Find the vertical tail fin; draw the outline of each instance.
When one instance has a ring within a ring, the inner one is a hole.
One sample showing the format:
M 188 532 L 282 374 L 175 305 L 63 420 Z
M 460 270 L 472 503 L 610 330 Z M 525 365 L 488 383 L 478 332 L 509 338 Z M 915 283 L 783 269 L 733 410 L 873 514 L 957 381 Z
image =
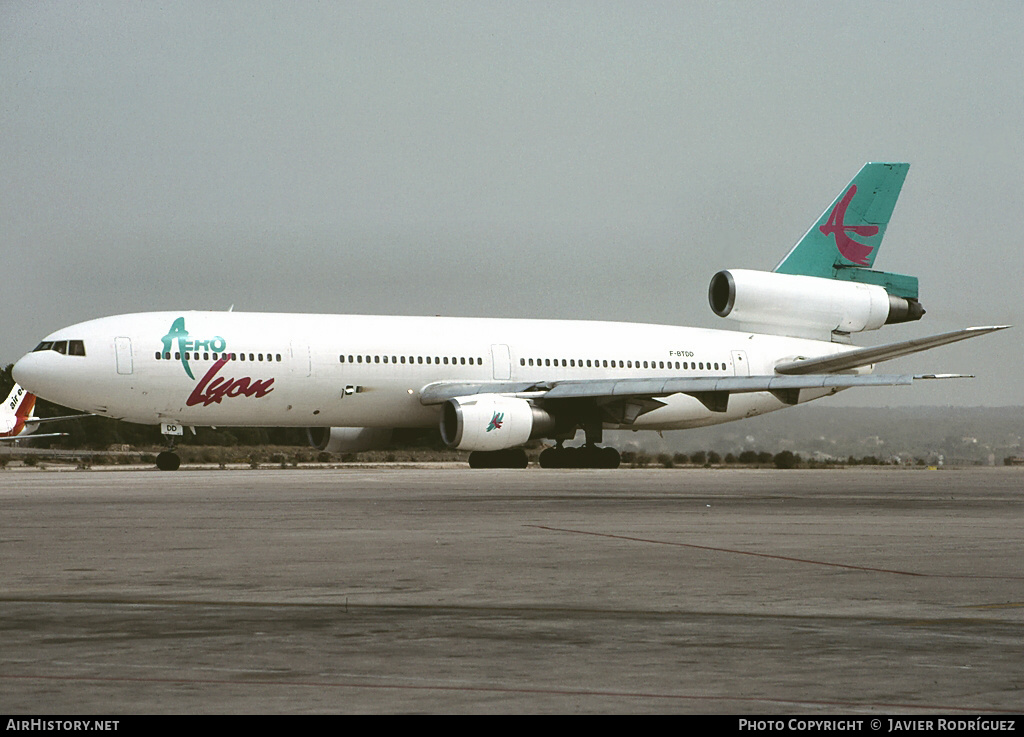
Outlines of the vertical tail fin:
M 35 395 L 27 391 L 16 383 L 4 403 L 0 408 L 0 438 L 17 436 L 26 433 L 25 420 L 31 417 L 35 406 L 36 399 Z
M 836 198 L 801 239 L 772 271 L 777 273 L 812 276 L 878 284 L 894 295 L 917 299 L 917 278 L 871 270 L 909 168 L 908 163 L 867 163 Z

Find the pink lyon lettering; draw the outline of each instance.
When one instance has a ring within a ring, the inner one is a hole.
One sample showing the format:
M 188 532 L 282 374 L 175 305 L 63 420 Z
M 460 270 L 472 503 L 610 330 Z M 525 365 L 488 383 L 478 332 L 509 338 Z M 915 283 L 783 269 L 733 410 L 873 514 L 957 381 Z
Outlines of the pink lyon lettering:
M 186 402 L 186 406 L 194 406 L 200 404 L 204 406 L 221 402 L 224 397 L 232 398 L 240 396 L 253 397 L 262 397 L 273 391 L 274 378 L 258 380 L 254 380 L 250 377 L 234 378 L 227 378 L 216 375 L 219 371 L 230 359 L 226 357 L 218 360 L 198 383 Z

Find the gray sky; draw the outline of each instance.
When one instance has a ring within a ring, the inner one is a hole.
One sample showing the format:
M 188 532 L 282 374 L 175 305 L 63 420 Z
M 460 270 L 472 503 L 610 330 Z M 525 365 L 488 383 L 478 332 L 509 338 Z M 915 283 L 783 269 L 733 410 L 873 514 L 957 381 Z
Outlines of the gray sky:
M 860 345 L 888 342 L 975 325 L 1012 322 L 1019 328 L 888 364 L 885 370 L 977 372 L 972 382 L 843 394 L 836 404 L 1024 405 L 1022 308 L 1024 175 L 1024 3 L 720 2 L 209 3 L 5 2 L 0 7 L 0 251 L 5 258 L 0 363 L 13 362 L 52 329 L 97 316 L 158 309 L 216 309 L 612 319 L 729 328 L 707 305 L 707 281 L 721 267 L 771 269 L 867 160 L 910 161 L 910 173 L 875 267 L 919 276 L 925 319 L 858 337 Z

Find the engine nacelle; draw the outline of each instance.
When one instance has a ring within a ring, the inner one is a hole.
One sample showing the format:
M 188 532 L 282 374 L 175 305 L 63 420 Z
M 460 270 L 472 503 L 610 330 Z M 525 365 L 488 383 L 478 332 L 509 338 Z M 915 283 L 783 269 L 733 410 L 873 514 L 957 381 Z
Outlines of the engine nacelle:
M 332 453 L 355 452 L 385 448 L 390 443 L 393 431 L 389 428 L 343 427 L 307 427 L 306 431 L 307 437 L 311 446 L 319 450 Z
M 917 301 L 889 295 L 882 286 L 815 277 L 736 269 L 718 272 L 712 279 L 709 288 L 709 303 L 716 314 L 768 332 L 804 337 L 827 338 L 832 332 L 849 333 L 877 329 L 885 324 L 919 319 L 925 312 Z
M 443 406 L 440 428 L 442 439 L 450 447 L 461 450 L 480 451 L 490 451 L 516 447 L 525 443 L 532 438 L 542 437 L 553 431 L 555 426 L 554 418 L 544 410 L 523 399 L 490 394 L 451 398 Z

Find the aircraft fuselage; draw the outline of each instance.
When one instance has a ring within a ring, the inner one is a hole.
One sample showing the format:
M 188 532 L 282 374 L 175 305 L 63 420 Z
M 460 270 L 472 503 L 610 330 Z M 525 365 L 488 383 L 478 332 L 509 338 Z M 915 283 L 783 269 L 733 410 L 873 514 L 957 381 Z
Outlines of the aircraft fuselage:
M 79 410 L 146 424 L 169 422 L 202 426 L 432 427 L 438 424 L 440 407 L 420 403 L 420 389 L 436 382 L 541 382 L 674 376 L 717 377 L 772 374 L 776 364 L 803 356 L 843 352 L 850 347 L 823 341 L 731 331 L 613 322 L 437 317 L 272 314 L 223 312 L 153 312 L 94 319 L 56 331 L 14 366 L 16 380 L 47 400 Z M 663 430 L 703 426 L 760 414 L 788 406 L 767 391 L 733 396 L 726 412 L 712 412 L 693 396 L 678 394 L 663 398 L 664 406 L 640 415 L 629 428 Z M 81 340 L 84 356 L 45 348 Z M 804 390 L 800 402 L 830 394 L 835 390 Z

